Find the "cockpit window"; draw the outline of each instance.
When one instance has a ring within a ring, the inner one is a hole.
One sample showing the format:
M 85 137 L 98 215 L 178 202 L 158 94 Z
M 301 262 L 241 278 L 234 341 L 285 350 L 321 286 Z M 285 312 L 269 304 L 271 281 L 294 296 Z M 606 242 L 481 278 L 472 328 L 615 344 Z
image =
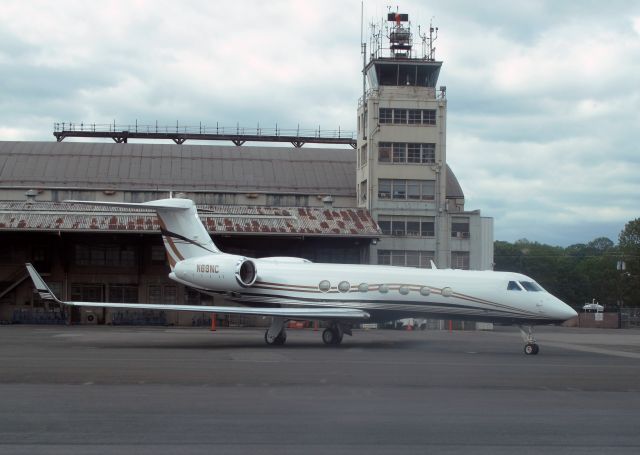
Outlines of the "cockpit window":
M 507 289 L 511 291 L 521 291 L 522 289 L 518 284 L 516 281 L 509 281 Z
M 520 283 L 527 291 L 532 292 L 542 292 L 543 290 L 537 283 L 528 281 L 520 281 Z

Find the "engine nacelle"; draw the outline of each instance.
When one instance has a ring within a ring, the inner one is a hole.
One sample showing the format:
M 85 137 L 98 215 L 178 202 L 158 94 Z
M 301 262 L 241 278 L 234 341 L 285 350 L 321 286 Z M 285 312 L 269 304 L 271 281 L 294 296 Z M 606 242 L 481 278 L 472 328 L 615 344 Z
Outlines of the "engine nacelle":
M 253 260 L 240 256 L 222 254 L 205 256 L 197 258 L 191 258 L 177 263 L 174 269 L 173 273 L 179 280 L 201 288 L 221 291 L 225 290 L 240 290 L 251 286 L 255 283 L 258 274 L 256 265 Z

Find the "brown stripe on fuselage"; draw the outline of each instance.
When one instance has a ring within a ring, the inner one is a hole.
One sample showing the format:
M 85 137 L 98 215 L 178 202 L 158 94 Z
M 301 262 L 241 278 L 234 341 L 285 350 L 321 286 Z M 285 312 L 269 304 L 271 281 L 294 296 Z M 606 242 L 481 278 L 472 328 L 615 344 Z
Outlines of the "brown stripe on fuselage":
M 166 244 L 168 244 L 173 252 L 174 252 L 177 258 L 181 261 L 185 259 L 183 255 L 180 252 L 174 242 L 172 238 L 167 235 L 163 235 L 163 238 Z M 158 216 L 159 222 L 162 230 L 166 232 L 168 232 L 168 231 L 164 222 L 161 217 Z
M 257 282 L 258 286 L 254 285 L 253 288 L 287 291 L 295 292 L 316 293 L 328 294 L 338 292 L 337 288 L 331 288 L 328 292 L 323 292 L 312 286 L 292 285 L 267 282 Z M 510 306 L 459 293 L 455 293 L 451 296 L 462 300 L 492 306 L 498 309 L 507 309 L 512 311 L 515 309 Z M 413 290 L 418 290 L 425 286 L 410 284 L 391 283 L 386 285 L 389 290 L 399 290 L 399 287 L 406 286 Z M 426 286 L 434 293 L 442 295 L 442 289 Z M 517 309 L 517 311 L 534 315 L 537 313 L 522 309 Z M 373 284 L 369 287 L 378 289 L 384 284 Z M 353 287 L 348 293 L 356 292 L 357 288 L 354 291 Z

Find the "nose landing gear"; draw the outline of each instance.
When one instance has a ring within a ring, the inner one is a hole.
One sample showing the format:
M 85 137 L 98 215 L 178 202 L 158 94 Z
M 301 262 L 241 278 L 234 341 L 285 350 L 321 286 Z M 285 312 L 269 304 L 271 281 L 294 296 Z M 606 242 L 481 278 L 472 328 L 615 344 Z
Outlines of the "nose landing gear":
M 539 347 L 534 336 L 532 326 L 527 326 L 526 332 L 522 325 L 518 325 L 523 339 L 525 341 L 524 352 L 527 355 L 537 355 L 539 352 Z

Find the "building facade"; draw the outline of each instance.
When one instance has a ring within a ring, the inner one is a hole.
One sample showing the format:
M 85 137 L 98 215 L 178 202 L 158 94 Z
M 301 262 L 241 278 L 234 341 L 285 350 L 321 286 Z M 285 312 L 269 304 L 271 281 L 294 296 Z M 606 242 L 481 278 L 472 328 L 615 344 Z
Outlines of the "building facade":
M 434 60 L 432 53 L 414 57 L 412 32 L 406 15 L 390 14 L 389 20 L 394 24 L 387 29 L 388 47 L 377 41 L 363 70 L 367 89 L 358 104 L 357 172 L 357 204 L 371 213 L 385 235 L 372 248 L 370 257 L 373 263 L 420 267 L 429 267 L 432 260 L 438 267 L 482 270 L 491 269 L 493 265 L 493 219 L 481 216 L 479 210 L 469 211 L 464 208 L 464 194 L 447 164 L 447 103 L 445 87 L 436 88 L 442 62 Z

